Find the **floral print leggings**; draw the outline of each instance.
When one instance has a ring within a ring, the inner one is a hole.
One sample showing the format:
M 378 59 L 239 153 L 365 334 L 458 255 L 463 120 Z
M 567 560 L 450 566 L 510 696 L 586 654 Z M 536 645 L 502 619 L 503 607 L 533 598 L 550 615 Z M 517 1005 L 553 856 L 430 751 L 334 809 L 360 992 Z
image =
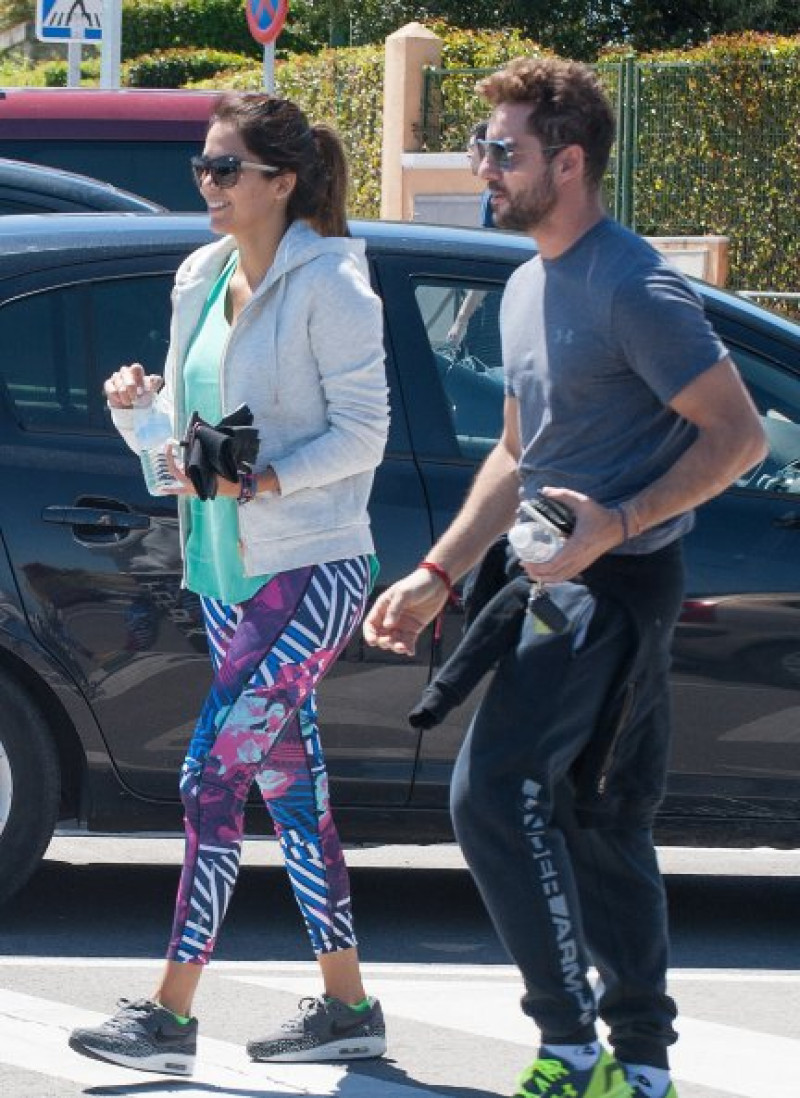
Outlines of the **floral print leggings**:
M 316 955 L 355 946 L 347 870 L 329 805 L 328 780 L 316 719 L 315 688 L 358 627 L 370 587 L 370 561 L 368 556 L 276 574 L 249 601 L 232 607 L 205 596 L 202 601 L 214 675 L 182 769 L 180 786 L 185 812 L 186 846 L 168 958 L 175 961 L 205 964 L 209 960 L 237 878 L 247 796 L 253 782 L 257 782 L 282 849 L 293 890 Z

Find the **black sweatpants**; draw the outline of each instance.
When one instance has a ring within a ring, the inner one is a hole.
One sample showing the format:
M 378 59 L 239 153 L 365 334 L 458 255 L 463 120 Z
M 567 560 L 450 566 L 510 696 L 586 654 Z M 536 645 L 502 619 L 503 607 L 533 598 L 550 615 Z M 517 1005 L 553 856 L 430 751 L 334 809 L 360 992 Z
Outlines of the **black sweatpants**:
M 499 936 L 524 977 L 522 1008 L 540 1027 L 542 1044 L 582 1043 L 595 1039 L 597 1014 L 609 1025 L 611 1045 L 621 1061 L 667 1066 L 666 1047 L 674 1041 L 675 1005 L 666 993 L 668 954 L 666 900 L 652 842 L 651 819 L 663 791 L 669 733 L 667 674 L 671 636 L 681 603 L 682 565 L 679 545 L 644 558 L 607 557 L 586 573 L 585 583 L 559 585 L 568 602 L 591 591 L 596 600 L 594 616 L 585 638 L 576 648 L 574 634 L 543 634 L 528 613 L 517 645 L 501 661 L 472 724 L 456 764 L 451 805 L 456 834 Z M 596 995 L 586 975 L 592 960 L 602 979 Z

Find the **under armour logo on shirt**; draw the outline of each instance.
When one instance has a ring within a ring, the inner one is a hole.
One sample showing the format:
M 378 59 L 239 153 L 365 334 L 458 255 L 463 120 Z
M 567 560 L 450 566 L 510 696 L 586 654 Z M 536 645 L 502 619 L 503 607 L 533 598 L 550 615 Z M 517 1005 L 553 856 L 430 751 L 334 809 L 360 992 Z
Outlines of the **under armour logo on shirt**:
M 557 328 L 554 333 L 554 340 L 556 344 L 560 344 L 571 345 L 574 340 L 574 333 L 573 329 Z

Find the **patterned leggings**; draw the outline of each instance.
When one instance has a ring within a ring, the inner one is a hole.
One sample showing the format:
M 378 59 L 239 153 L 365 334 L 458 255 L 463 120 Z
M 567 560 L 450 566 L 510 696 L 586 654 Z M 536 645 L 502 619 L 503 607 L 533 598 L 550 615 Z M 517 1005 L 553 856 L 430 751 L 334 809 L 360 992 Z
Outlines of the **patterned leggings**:
M 257 782 L 280 842 L 293 890 L 316 954 L 354 947 L 348 873 L 329 806 L 327 774 L 316 720 L 315 688 L 355 631 L 363 613 L 370 585 L 369 558 L 363 557 L 277 574 L 245 604 L 229 606 L 208 597 L 202 602 L 215 675 L 183 764 L 180 787 L 185 811 L 186 846 L 168 958 L 175 961 L 207 964 L 237 878 L 246 800 L 253 781 Z

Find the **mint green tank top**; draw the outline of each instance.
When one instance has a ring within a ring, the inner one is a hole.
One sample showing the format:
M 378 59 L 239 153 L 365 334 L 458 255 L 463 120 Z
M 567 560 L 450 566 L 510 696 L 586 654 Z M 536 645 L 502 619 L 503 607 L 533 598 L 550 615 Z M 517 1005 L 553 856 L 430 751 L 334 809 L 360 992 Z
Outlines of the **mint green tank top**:
M 229 604 L 241 603 L 251 598 L 269 579 L 269 575 L 251 577 L 245 576 L 239 544 L 238 503 L 232 498 L 219 496 L 205 502 L 195 498 L 189 500 L 189 530 L 185 551 L 185 578 L 187 587 L 198 594 L 212 597 Z M 220 365 L 230 331 L 230 325 L 224 312 L 227 290 L 238 255 L 234 252 L 210 292 L 188 350 L 184 366 L 184 405 L 190 412 L 196 410 L 205 421 L 214 424 L 221 418 Z

